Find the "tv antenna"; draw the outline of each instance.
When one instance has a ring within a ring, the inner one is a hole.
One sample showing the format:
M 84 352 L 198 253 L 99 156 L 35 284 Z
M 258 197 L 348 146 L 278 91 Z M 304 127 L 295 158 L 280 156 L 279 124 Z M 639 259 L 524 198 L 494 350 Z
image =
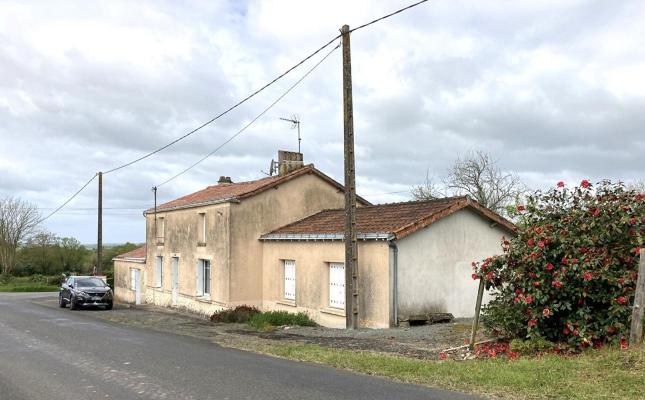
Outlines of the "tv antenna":
M 280 117 L 279 119 L 284 121 L 291 122 L 292 124 L 291 129 L 297 128 L 298 134 L 298 153 L 302 152 L 301 151 L 301 145 L 300 124 L 300 120 L 298 114 L 294 114 L 289 118 L 284 118 Z

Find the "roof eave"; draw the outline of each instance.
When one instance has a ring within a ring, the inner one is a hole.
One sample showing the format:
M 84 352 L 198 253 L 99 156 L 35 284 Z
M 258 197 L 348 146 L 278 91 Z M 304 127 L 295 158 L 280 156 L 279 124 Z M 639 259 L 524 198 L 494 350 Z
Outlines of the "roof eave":
M 156 212 L 158 213 L 172 211 L 201 207 L 224 203 L 238 203 L 241 201 L 236 197 L 231 197 L 229 198 L 221 199 L 189 204 L 171 207 L 163 208 L 157 208 Z M 149 213 L 154 213 L 156 209 L 152 208 L 144 211 L 144 217 Z
M 340 233 L 334 233 L 330 234 L 318 233 L 296 234 L 297 233 L 271 233 L 260 236 L 260 240 L 265 241 L 344 241 L 344 234 Z M 393 236 L 389 233 L 376 232 L 374 233 L 357 233 L 357 240 L 367 241 L 368 240 L 389 240 Z

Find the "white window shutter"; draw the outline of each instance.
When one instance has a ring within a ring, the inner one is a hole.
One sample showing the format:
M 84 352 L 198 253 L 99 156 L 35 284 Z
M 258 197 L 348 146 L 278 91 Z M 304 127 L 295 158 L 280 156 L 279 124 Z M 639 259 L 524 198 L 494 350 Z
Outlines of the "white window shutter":
M 344 264 L 338 263 L 330 263 L 330 283 L 329 292 L 330 306 L 336 308 L 344 308 L 345 304 L 345 269 Z
M 204 295 L 203 290 L 203 264 L 202 260 L 198 260 L 196 264 L 196 295 L 198 296 L 202 296 Z
M 294 260 L 284 260 L 284 298 L 290 300 L 295 300 L 296 296 L 296 266 Z

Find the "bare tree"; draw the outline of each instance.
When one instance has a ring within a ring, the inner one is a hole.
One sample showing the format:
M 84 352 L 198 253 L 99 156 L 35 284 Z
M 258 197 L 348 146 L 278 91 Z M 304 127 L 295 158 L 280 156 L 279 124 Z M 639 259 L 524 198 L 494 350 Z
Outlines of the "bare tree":
M 628 189 L 634 190 L 640 193 L 645 193 L 645 180 L 638 180 L 632 183 L 633 184 L 628 185 Z
M 524 193 L 525 188 L 516 174 L 502 171 L 498 165 L 498 161 L 492 158 L 488 153 L 481 151 L 475 151 L 458 158 L 449 169 L 446 176 L 442 178 L 443 191 L 432 181 L 427 172 L 424 184 L 412 187 L 411 194 L 415 200 L 426 200 L 439 198 L 452 195 L 468 195 L 484 206 L 500 214 L 506 214 L 506 207 L 511 204 Z
M 498 166 L 498 161 L 494 159 L 487 153 L 483 151 L 468 152 L 464 157 L 460 157 L 449 170 L 444 182 L 445 186 L 456 195 L 469 195 L 482 205 L 500 214 L 506 213 L 506 206 L 515 201 L 526 190 L 516 174 L 502 171 Z
M 35 232 L 41 217 L 34 205 L 16 198 L 8 197 L 0 200 L 0 263 L 2 267 L 2 273 L 7 274 L 12 271 L 16 261 L 16 253 L 18 246 L 31 236 Z
M 445 197 L 445 196 L 441 190 L 433 181 L 429 174 L 429 171 L 426 171 L 426 177 L 424 183 L 420 185 L 414 186 L 410 189 L 410 194 L 414 200 L 432 200 L 440 198 Z

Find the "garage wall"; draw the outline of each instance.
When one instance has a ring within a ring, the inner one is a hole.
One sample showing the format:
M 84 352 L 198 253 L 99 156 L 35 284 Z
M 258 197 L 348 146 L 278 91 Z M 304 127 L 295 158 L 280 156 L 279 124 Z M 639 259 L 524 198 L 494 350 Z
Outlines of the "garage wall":
M 472 271 L 471 262 L 478 261 L 490 256 L 502 254 L 501 242 L 503 235 L 510 236 L 510 232 L 498 226 L 491 226 L 491 221 L 467 208 L 456 212 L 404 238 L 399 241 L 398 285 L 399 319 L 404 320 L 411 315 L 421 315 L 434 312 L 450 312 L 456 317 L 473 317 L 479 282 L 471 278 Z M 488 299 L 488 294 L 484 295 L 484 304 Z

